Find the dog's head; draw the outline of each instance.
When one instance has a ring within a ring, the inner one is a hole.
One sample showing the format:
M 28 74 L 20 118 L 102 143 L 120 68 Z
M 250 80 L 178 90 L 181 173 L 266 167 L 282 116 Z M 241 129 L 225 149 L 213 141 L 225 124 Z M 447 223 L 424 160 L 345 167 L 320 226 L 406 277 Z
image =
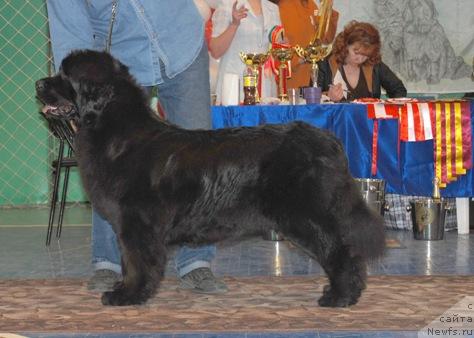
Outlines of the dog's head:
M 36 91 L 38 99 L 44 104 L 43 113 L 47 115 L 53 115 L 77 120 L 83 125 L 93 125 L 105 110 L 108 104 L 112 102 L 116 91 L 114 86 L 122 80 L 134 84 L 127 67 L 107 53 L 88 50 L 71 52 L 63 61 L 57 75 L 41 79 L 36 82 Z

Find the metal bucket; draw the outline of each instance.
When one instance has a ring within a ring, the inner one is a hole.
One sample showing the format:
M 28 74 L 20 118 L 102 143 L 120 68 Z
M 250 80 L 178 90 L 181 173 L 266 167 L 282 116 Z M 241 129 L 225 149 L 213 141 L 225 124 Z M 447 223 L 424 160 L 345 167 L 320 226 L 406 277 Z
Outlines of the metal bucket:
M 427 199 L 423 199 L 410 201 L 410 209 L 413 228 L 414 238 L 420 240 L 441 240 L 444 238 L 445 224 L 445 220 L 448 209 L 443 199 L 436 199 L 431 198 Z
M 380 179 L 364 178 L 354 178 L 361 192 L 363 198 L 369 206 L 371 208 L 380 214 L 383 215 L 386 209 L 385 196 L 385 180 Z

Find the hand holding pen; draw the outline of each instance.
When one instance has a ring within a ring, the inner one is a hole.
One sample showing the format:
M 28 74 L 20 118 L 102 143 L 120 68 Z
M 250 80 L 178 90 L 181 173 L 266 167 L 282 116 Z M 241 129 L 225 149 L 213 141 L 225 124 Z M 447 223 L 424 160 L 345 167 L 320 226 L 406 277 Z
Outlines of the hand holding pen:
M 328 96 L 332 102 L 338 102 L 344 99 L 344 90 L 341 83 L 337 83 L 339 84 L 331 84 L 329 85 Z

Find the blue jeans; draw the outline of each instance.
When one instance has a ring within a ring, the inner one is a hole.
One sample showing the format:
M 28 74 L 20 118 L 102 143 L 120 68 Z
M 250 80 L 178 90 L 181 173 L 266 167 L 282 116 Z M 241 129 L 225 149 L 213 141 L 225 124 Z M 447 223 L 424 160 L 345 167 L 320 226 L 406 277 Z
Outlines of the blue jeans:
M 111 270 L 121 274 L 121 256 L 117 238 L 111 224 L 101 217 L 98 213 L 93 210 L 92 217 L 92 262 L 94 270 L 105 269 Z M 184 246 L 179 248 L 175 257 L 175 265 L 179 278 L 196 268 L 205 267 L 210 267 L 210 264 L 216 254 L 216 247 L 212 245 L 195 248 L 191 248 Z
M 211 129 L 210 105 L 209 70 L 209 57 L 205 44 L 200 53 L 192 65 L 185 71 L 172 78 L 164 77 L 164 83 L 158 85 L 158 95 L 165 112 L 167 120 L 186 129 Z M 94 270 L 108 269 L 121 274 L 121 255 L 116 235 L 111 225 L 93 210 L 92 225 L 92 262 Z M 215 256 L 216 252 L 215 246 L 204 246 L 197 248 L 191 248 L 184 246 L 178 250 L 175 259 L 175 264 L 177 272 L 180 277 L 193 270 L 200 267 L 210 267 L 210 263 Z M 161 63 L 162 74 L 165 74 L 164 67 Z
M 164 83 L 157 85 L 159 100 L 163 107 L 168 121 L 185 129 L 211 129 L 210 94 L 209 65 L 209 56 L 205 43 L 200 53 L 192 65 L 187 70 L 171 79 L 167 77 L 163 64 L 161 64 L 161 71 L 163 75 Z

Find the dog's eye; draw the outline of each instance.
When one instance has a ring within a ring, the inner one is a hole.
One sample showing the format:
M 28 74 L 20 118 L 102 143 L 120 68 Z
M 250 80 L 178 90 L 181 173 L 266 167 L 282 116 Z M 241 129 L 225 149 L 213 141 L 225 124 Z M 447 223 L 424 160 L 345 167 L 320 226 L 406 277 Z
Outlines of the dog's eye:
M 94 124 L 96 120 L 97 117 L 96 114 L 90 113 L 88 113 L 84 115 L 83 119 L 83 123 L 88 126 L 90 126 Z

